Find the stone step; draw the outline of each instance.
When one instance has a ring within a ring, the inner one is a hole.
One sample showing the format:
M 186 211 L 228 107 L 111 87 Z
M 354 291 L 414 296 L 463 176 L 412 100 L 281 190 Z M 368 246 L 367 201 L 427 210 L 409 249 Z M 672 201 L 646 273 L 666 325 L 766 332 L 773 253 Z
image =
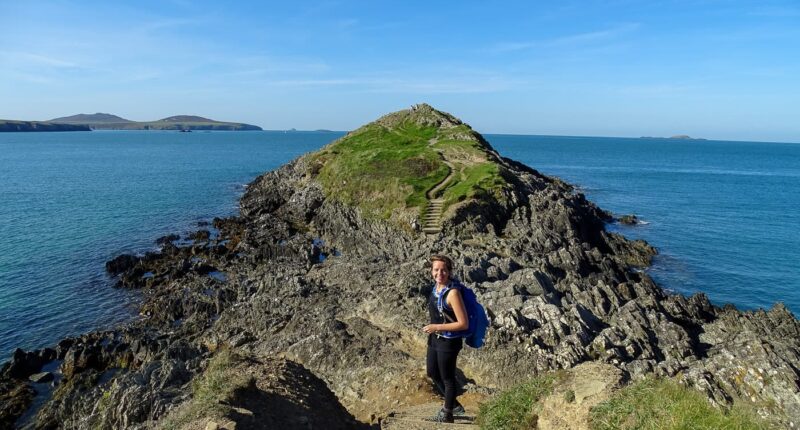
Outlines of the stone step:
M 475 423 L 475 416 L 470 414 L 454 417 L 454 423 L 439 423 L 428 421 L 438 412 L 441 407 L 441 403 L 431 403 L 427 404 L 414 406 L 392 413 L 381 422 L 381 430 L 429 430 L 442 429 L 453 430 L 458 429 L 471 430 L 480 428 Z
M 433 199 L 428 202 L 425 215 L 421 220 L 422 226 L 422 231 L 427 234 L 436 234 L 440 233 L 442 229 L 441 222 L 443 211 L 444 199 Z
M 415 419 L 419 420 L 426 421 L 434 416 L 438 411 L 438 409 L 429 413 L 419 412 L 400 412 L 392 413 L 391 416 L 398 418 L 410 419 Z M 454 424 L 474 424 L 476 420 L 476 416 L 468 415 L 464 415 L 460 416 L 454 416 Z
M 453 423 L 439 423 L 430 421 L 417 417 L 404 417 L 390 416 L 381 421 L 381 430 L 440 430 L 438 429 L 454 430 L 461 429 L 466 430 L 479 429 L 479 426 L 471 422 L 462 422 L 456 421 Z

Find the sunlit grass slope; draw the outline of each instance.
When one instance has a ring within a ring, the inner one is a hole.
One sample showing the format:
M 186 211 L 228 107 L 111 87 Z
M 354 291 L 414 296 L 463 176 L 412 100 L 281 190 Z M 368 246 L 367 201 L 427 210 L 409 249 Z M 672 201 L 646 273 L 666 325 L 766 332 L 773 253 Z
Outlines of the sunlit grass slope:
M 502 167 L 493 153 L 480 136 L 468 126 L 450 115 L 436 110 L 427 105 L 419 105 L 411 109 L 390 114 L 358 129 L 309 156 L 309 165 L 328 196 L 359 207 L 368 215 L 388 219 L 399 213 L 411 211 L 418 213 L 425 209 L 428 199 L 427 193 L 442 181 L 447 181 L 433 198 L 444 198 L 446 209 L 453 204 L 468 200 L 502 196 L 502 188 L 508 186 L 501 174 Z

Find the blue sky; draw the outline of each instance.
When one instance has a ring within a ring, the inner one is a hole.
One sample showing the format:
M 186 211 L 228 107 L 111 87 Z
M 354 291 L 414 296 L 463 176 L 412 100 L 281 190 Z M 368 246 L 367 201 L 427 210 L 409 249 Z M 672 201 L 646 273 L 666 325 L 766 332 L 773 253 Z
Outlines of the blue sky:
M 150 120 L 181 113 L 256 124 L 268 129 L 352 129 L 383 114 L 423 101 L 455 114 L 483 133 L 627 136 L 687 134 L 706 138 L 800 142 L 800 1 L 605 1 L 601 2 L 379 1 L 278 2 L 112 1 L 0 1 L 0 118 L 38 120 L 79 113 L 109 112 L 134 120 Z

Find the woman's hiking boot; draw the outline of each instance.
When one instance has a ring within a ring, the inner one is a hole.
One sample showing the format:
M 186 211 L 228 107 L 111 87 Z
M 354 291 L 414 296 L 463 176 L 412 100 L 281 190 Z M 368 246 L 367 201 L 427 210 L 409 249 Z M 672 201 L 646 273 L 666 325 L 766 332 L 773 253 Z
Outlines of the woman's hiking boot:
M 446 423 L 454 423 L 453 411 L 449 412 L 442 408 L 437 414 L 432 417 L 429 421 L 435 422 Z
M 455 416 L 462 416 L 466 415 L 466 413 L 465 409 L 462 404 L 457 404 L 453 409 L 452 414 Z

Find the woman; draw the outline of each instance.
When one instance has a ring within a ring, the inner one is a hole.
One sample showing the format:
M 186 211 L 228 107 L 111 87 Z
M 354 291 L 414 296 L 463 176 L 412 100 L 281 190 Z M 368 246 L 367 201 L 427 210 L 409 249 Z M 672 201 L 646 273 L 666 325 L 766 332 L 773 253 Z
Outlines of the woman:
M 432 265 L 431 272 L 435 284 L 428 301 L 428 307 L 431 323 L 423 327 L 423 332 L 428 333 L 427 352 L 427 373 L 444 396 L 444 405 L 442 409 L 432 420 L 453 423 L 453 414 L 464 413 L 464 409 L 456 400 L 456 384 L 455 373 L 457 356 L 462 347 L 462 338 L 455 332 L 467 330 L 469 326 L 468 318 L 460 290 L 461 285 L 458 281 L 451 278 L 453 264 L 450 258 L 440 255 L 434 255 L 430 259 Z

